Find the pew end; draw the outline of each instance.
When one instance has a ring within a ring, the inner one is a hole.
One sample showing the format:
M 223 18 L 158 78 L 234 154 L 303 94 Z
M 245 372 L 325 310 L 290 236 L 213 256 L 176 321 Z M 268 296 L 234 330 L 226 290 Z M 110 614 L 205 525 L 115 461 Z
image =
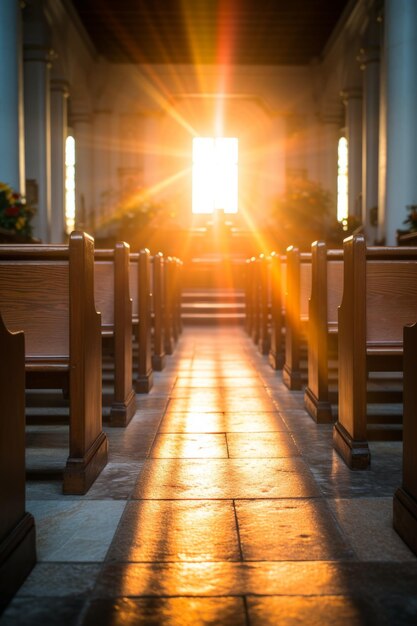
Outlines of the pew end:
M 9 333 L 0 314 L 0 487 L 0 612 L 21 585 L 36 563 L 36 541 L 34 517 L 26 511 L 25 490 L 25 369 L 25 357 L 24 336 L 22 332 Z
M 403 446 L 403 472 L 402 485 L 396 490 L 393 500 L 393 526 L 396 531 L 417 556 L 417 453 L 416 449 L 417 437 L 417 395 L 416 372 L 417 346 L 417 323 L 404 327 L 404 363 L 403 367 L 404 373 Z

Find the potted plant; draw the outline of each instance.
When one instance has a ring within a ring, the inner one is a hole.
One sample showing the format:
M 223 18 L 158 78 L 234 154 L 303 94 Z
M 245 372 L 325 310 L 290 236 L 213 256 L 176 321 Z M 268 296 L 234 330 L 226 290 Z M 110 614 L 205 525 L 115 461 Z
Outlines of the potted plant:
M 34 208 L 27 204 L 25 198 L 6 183 L 0 182 L 0 238 L 2 242 L 32 242 L 32 226 L 31 221 L 35 212 Z

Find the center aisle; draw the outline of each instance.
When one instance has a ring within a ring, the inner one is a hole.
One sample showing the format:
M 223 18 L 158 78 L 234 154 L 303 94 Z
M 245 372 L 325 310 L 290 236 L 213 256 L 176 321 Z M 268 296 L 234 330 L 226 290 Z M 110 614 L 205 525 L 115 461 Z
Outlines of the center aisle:
M 250 625 L 407 623 L 407 600 L 416 581 L 415 559 L 390 527 L 392 494 L 399 481 L 399 471 L 383 467 L 391 452 L 382 446 L 372 472 L 350 472 L 331 449 L 331 426 L 317 426 L 304 412 L 302 392 L 289 392 L 240 328 L 186 328 L 175 356 L 155 389 L 169 393 L 169 401 L 150 451 L 127 503 L 82 623 L 89 624 L 193 624 Z M 397 599 L 382 606 L 390 588 L 400 577 L 407 581 Z

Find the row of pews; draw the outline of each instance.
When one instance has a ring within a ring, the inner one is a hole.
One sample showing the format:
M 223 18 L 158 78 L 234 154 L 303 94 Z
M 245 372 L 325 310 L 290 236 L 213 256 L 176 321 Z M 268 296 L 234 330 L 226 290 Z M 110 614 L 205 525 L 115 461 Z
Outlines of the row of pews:
M 345 239 L 342 250 L 329 250 L 324 242 L 313 242 L 310 252 L 300 252 L 295 246 L 288 246 L 285 255 L 275 254 L 253 257 L 246 262 L 246 330 L 275 369 L 282 369 L 283 381 L 289 389 L 304 390 L 305 409 L 317 423 L 333 423 L 333 445 L 346 464 L 353 470 L 365 470 L 371 462 L 369 440 L 403 440 L 403 483 L 394 496 L 394 528 L 417 555 L 417 387 L 415 377 L 417 357 L 417 247 L 389 247 L 367 246 L 363 235 L 355 235 Z
M 180 302 L 182 264 L 178 259 L 157 254 L 152 257 L 147 249 L 132 254 L 128 244 L 120 242 L 111 250 L 94 250 L 94 239 L 85 233 L 75 231 L 70 236 L 68 245 L 0 245 L 0 583 L 0 609 L 20 585 L 36 561 L 34 518 L 25 509 L 25 428 L 30 390 L 35 390 L 48 400 L 58 389 L 67 402 L 69 427 L 68 456 L 63 473 L 63 494 L 85 494 L 107 463 L 108 443 L 103 427 L 103 404 L 109 404 L 107 414 L 109 426 L 127 426 L 136 411 L 136 393 L 145 393 L 151 390 L 154 370 L 163 370 L 167 354 L 171 354 L 181 331 Z M 103 380 L 112 389 L 107 399 L 104 394 Z

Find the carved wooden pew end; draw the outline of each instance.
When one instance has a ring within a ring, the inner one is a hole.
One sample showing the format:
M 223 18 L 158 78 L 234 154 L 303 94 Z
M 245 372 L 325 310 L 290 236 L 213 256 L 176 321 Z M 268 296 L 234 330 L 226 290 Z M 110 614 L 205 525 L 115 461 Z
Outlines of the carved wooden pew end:
M 111 351 L 114 368 L 113 385 L 114 389 L 110 412 L 110 426 L 126 426 L 130 421 L 135 413 L 136 407 L 136 398 L 132 383 L 132 303 L 129 290 L 129 245 L 123 242 L 117 242 L 114 250 L 96 250 L 94 267 L 95 277 L 95 301 L 97 309 L 101 312 L 102 334 L 103 341 L 111 341 Z
M 0 612 L 26 578 L 36 562 L 36 549 L 35 526 L 33 516 L 25 510 L 25 411 L 24 407 L 25 381 L 25 354 L 23 333 L 9 333 L 0 317 L 0 481 Z
M 166 363 L 166 358 L 163 339 L 164 321 L 164 259 L 162 253 L 156 253 L 152 259 L 152 281 L 153 325 L 153 351 L 151 359 L 152 369 L 155 371 L 162 371 Z
M 393 502 L 393 524 L 396 531 L 417 556 L 417 455 L 416 451 L 417 435 L 417 390 L 416 379 L 417 341 L 417 324 L 404 327 L 404 394 L 403 429 L 403 469 L 402 486 L 396 490 Z
M 107 439 L 102 429 L 101 317 L 96 311 L 94 300 L 94 240 L 85 233 L 72 232 L 68 246 L 38 245 L 2 246 L 0 253 L 0 309 L 10 330 L 25 330 L 26 388 L 52 389 L 51 384 L 69 390 L 69 456 L 64 472 L 63 493 L 82 494 L 86 492 L 107 462 Z

